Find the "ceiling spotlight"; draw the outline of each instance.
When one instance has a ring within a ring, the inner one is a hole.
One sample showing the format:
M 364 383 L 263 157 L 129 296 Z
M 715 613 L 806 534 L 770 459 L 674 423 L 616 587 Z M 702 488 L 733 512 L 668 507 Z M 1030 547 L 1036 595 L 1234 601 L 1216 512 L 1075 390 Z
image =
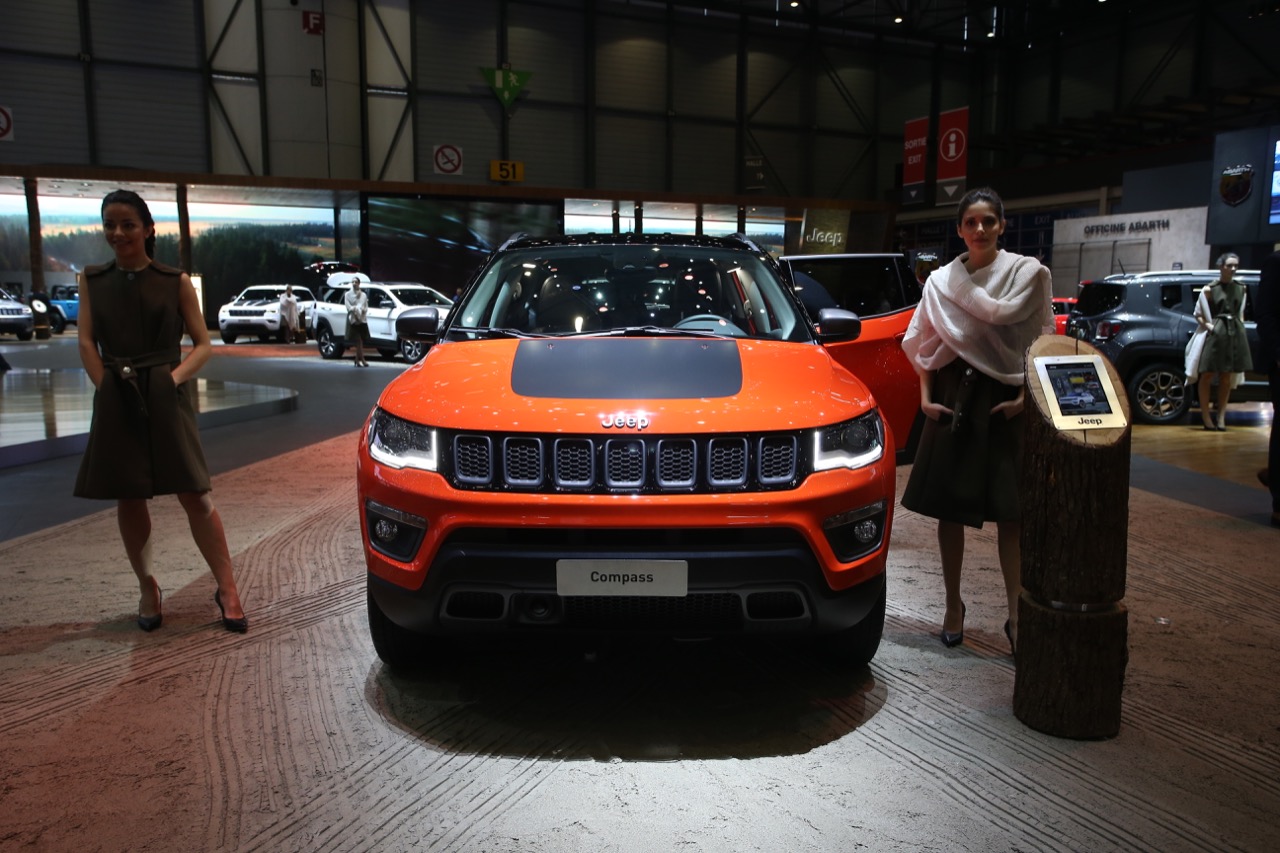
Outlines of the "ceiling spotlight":
M 896 24 L 900 24 L 903 22 L 903 18 L 900 14 L 894 17 L 893 22 Z

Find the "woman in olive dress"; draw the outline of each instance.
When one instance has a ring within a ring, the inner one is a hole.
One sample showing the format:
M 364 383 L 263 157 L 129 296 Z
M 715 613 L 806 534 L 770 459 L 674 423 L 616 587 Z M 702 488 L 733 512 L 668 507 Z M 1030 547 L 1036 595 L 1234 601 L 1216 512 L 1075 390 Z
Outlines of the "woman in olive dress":
M 222 522 L 209 494 L 211 485 L 200 442 L 190 381 L 212 354 L 210 339 L 192 282 L 186 273 L 154 262 L 155 223 L 144 200 L 132 191 L 118 190 L 105 196 L 101 209 L 104 235 L 115 256 L 113 262 L 85 268 L 80 280 L 79 354 L 96 391 L 89 437 L 74 491 L 78 497 L 116 500 L 118 525 L 126 554 L 141 586 L 137 623 L 143 631 L 154 631 L 162 623 L 162 593 L 152 568 L 150 497 L 174 493 L 185 511 L 192 534 L 217 583 L 215 599 L 224 629 L 242 634 L 247 628 Z M 183 360 L 180 347 L 185 330 L 194 344 L 191 353 Z
M 1252 370 L 1252 359 L 1244 323 L 1245 286 L 1233 280 L 1240 258 L 1234 253 L 1225 253 L 1218 260 L 1219 280 L 1205 287 L 1197 304 L 1195 314 L 1202 327 L 1208 328 L 1199 364 L 1198 394 L 1203 428 L 1209 431 L 1226 431 L 1226 410 L 1231 390 L 1241 382 L 1244 372 Z M 1216 410 L 1216 423 L 1210 419 L 1210 387 L 1215 377 L 1217 381 Z

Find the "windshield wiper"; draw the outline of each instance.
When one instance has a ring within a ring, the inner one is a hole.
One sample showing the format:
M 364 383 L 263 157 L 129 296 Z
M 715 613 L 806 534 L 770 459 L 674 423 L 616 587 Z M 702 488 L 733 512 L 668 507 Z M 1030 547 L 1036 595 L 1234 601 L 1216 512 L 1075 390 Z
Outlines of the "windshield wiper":
M 550 336 L 543 334 L 523 331 L 512 328 L 490 327 L 453 327 L 448 330 L 448 335 L 473 336 L 478 339 L 515 338 L 542 338 Z
M 642 326 L 631 326 L 600 330 L 585 330 L 581 332 L 565 333 L 564 337 L 590 336 L 611 337 L 615 336 L 630 337 L 655 337 L 668 336 L 691 337 L 708 337 L 717 338 L 725 336 L 718 333 L 705 330 L 681 329 L 648 325 Z

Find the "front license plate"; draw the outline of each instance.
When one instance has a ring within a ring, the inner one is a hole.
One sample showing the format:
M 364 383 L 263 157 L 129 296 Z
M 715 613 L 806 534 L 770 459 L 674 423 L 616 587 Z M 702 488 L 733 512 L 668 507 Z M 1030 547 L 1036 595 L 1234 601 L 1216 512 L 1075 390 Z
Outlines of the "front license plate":
M 688 572 L 687 562 L 682 560 L 578 560 L 566 559 L 557 561 L 557 593 L 562 596 L 651 596 L 682 597 L 687 594 Z

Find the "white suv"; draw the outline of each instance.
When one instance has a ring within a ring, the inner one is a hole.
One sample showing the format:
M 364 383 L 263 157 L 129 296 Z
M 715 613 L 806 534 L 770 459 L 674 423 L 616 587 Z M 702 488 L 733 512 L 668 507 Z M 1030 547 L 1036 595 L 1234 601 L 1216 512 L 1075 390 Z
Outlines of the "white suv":
M 4 291 L 0 289 L 0 334 L 15 334 L 19 340 L 26 341 L 31 340 L 34 334 L 34 320 L 31 308 Z
M 435 306 L 448 311 L 453 305 L 452 300 L 436 289 L 414 282 L 371 282 L 362 274 L 357 274 L 368 299 L 367 317 L 369 344 L 385 358 L 392 358 L 398 353 L 411 363 L 420 362 L 428 347 L 423 341 L 400 336 L 396 330 L 396 321 L 403 312 L 412 307 Z M 316 304 L 311 326 L 323 359 L 340 359 L 348 346 L 346 324 L 347 313 L 344 301 L 352 275 L 335 274 L 325 292 L 324 299 Z
M 240 335 L 254 335 L 262 342 L 273 337 L 283 343 L 288 341 L 288 330 L 282 327 L 279 311 L 279 300 L 288 285 L 282 284 L 263 284 L 246 287 L 232 302 L 220 307 L 218 318 L 221 340 L 227 344 L 234 344 Z M 299 303 L 300 323 L 304 329 L 308 326 L 308 319 L 314 308 L 315 297 L 307 287 L 294 285 L 293 292 Z

